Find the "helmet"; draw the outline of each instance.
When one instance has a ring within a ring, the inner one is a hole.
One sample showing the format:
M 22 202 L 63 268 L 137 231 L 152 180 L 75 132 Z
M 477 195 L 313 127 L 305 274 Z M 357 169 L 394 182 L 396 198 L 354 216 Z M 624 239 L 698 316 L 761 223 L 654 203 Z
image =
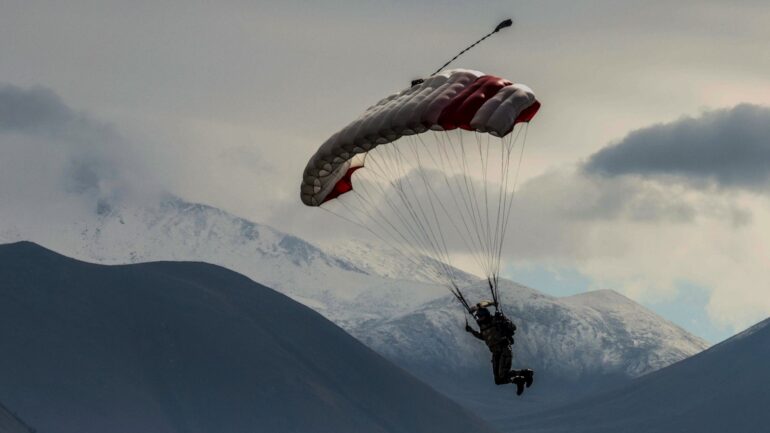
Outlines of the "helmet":
M 495 302 L 494 301 L 486 300 L 482 300 L 475 305 L 471 307 L 470 308 L 470 312 L 475 315 L 478 311 L 482 309 L 486 309 L 491 306 L 496 306 Z

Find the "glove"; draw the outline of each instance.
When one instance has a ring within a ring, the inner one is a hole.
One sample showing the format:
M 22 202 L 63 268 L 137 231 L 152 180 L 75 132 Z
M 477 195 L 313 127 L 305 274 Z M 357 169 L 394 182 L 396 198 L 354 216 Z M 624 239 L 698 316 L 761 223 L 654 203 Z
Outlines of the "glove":
M 465 328 L 466 332 L 473 332 L 473 327 L 472 329 L 468 323 L 466 323 Z

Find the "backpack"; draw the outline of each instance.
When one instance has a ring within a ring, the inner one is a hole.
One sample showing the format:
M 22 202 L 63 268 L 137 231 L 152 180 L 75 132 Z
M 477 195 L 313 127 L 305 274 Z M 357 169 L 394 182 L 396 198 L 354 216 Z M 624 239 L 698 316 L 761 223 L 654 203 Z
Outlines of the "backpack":
M 501 314 L 496 318 L 498 322 L 498 328 L 505 337 L 509 339 L 512 344 L 513 341 L 513 337 L 517 328 L 515 324 L 508 318 Z

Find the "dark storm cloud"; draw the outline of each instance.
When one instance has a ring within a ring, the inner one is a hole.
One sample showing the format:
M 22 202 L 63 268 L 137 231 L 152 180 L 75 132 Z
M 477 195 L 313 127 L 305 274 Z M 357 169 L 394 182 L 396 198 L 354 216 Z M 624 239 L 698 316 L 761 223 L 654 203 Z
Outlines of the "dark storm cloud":
M 50 89 L 38 86 L 27 89 L 8 84 L 0 84 L 0 132 L 20 132 L 24 133 L 50 131 L 62 128 L 71 123 L 82 119 L 80 115 L 62 102 L 60 97 Z
M 757 190 L 765 188 L 770 180 L 770 107 L 742 104 L 733 108 L 708 112 L 697 118 L 683 118 L 672 123 L 655 125 L 632 132 L 619 143 L 606 148 L 591 156 L 584 167 L 587 172 L 611 177 L 628 174 L 652 177 L 659 176 L 676 176 L 696 183 L 713 182 L 722 187 L 737 187 Z

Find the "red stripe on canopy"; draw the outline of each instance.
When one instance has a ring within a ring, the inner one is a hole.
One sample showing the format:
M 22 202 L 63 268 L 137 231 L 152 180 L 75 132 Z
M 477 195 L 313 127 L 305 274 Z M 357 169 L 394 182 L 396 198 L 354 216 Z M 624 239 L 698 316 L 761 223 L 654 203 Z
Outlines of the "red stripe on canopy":
M 472 130 L 470 123 L 477 111 L 484 103 L 495 95 L 498 91 L 504 87 L 513 84 L 510 81 L 493 75 L 485 75 L 476 79 L 472 84 L 456 95 L 442 111 L 438 119 L 437 123 L 446 130 L 451 130 L 459 127 L 468 130 Z
M 364 166 L 356 166 L 354 167 L 350 167 L 340 180 L 338 180 L 334 186 L 331 191 L 324 199 L 321 203 L 324 203 L 352 190 L 353 189 L 352 182 L 352 174 L 357 170 Z

